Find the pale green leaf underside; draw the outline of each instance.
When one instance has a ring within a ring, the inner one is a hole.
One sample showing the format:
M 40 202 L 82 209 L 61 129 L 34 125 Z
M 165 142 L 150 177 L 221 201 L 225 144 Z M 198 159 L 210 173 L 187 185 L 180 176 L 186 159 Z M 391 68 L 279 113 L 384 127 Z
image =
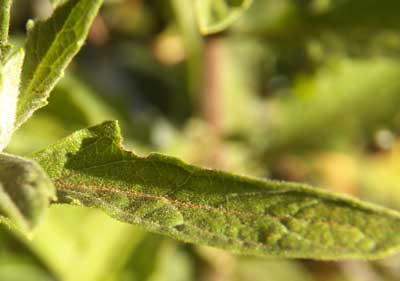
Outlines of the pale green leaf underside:
M 400 217 L 396 212 L 363 203 L 357 200 L 324 192 L 299 184 L 258 180 L 200 168 L 186 164 L 174 158 L 153 154 L 143 158 L 123 149 L 121 145 L 120 131 L 116 122 L 107 122 L 98 126 L 79 131 L 50 147 L 32 156 L 41 164 L 55 183 L 60 201 L 91 207 L 99 208 L 121 221 L 140 225 L 148 230 L 168 235 L 184 241 L 218 247 L 239 253 L 266 256 L 295 257 L 325 259 L 352 258 L 376 258 L 393 252 L 398 248 L 400 241 Z
M 219 32 L 225 29 L 231 25 L 251 4 L 252 0 L 196 0 L 195 4 L 196 6 L 196 13 L 199 26 L 200 30 L 203 34 L 209 34 Z
M 47 175 L 39 165 L 33 161 L 12 155 L 0 153 L 0 221 L 7 223 L 17 227 L 24 232 L 28 232 L 34 228 L 48 208 L 51 199 L 55 199 L 55 190 L 53 185 Z
M 23 62 L 24 54 L 23 50 L 19 50 L 19 51 L 12 55 L 7 59 L 3 65 L 0 65 L 0 151 L 2 151 L 7 145 L 11 138 L 14 128 L 18 96 L 19 92 L 19 87 L 22 63 Z
M 62 76 L 65 69 L 68 65 L 73 57 L 80 49 L 86 37 L 91 24 L 103 0 L 69 0 L 58 7 L 50 18 L 44 22 L 38 21 L 34 25 L 29 31 L 26 46 L 26 54 L 23 66 L 22 73 L 19 102 L 17 108 L 16 127 L 18 127 L 28 119 L 32 115 L 34 111 L 46 105 L 49 94 L 57 82 Z

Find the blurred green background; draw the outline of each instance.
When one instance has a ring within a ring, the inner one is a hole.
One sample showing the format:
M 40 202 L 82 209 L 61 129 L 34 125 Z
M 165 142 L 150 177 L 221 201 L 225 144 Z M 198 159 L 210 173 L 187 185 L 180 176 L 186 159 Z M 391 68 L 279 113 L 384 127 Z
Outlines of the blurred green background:
M 179 157 L 190 163 L 255 176 L 309 183 L 332 191 L 345 193 L 395 209 L 400 209 L 400 50 L 400 1 L 393 0 L 255 0 L 249 11 L 225 32 L 208 36 L 199 35 L 193 10 L 194 0 L 110 0 L 105 3 L 92 28 L 87 42 L 50 98 L 50 105 L 42 109 L 16 133 L 7 151 L 24 155 L 41 148 L 78 129 L 110 119 L 120 119 L 125 137 L 125 145 L 140 154 L 156 151 Z M 56 204 L 30 241 L 3 227 L 0 232 L 0 281 L 7 281 L 151 281 L 367 281 L 400 280 L 400 255 L 372 262 L 358 261 L 323 262 L 304 260 L 263 259 L 237 256 L 219 250 L 180 243 L 113 220 L 100 211 Z M 15 42 L 23 42 L 26 21 L 30 18 L 44 18 L 52 12 L 47 0 L 14 0 L 12 34 Z

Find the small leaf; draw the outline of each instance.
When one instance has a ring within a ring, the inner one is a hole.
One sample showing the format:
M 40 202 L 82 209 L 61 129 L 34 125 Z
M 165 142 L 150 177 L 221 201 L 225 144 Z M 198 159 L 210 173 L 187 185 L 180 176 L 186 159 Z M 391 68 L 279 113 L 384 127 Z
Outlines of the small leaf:
M 0 65 L 3 63 L 9 52 L 11 48 L 11 46 L 8 42 L 8 38 L 10 19 L 10 12 L 12 1 L 13 0 L 0 0 Z
M 119 128 L 116 122 L 107 122 L 98 126 L 76 132 L 58 143 L 33 155 L 35 159 L 43 166 L 55 183 L 62 202 L 100 208 L 113 217 L 122 221 L 143 226 L 147 230 L 165 234 L 183 241 L 214 246 L 240 253 L 267 256 L 291 257 L 325 259 L 354 258 L 377 258 L 394 252 L 400 246 L 400 217 L 398 213 L 347 197 L 332 194 L 299 184 L 252 179 L 188 165 L 177 159 L 152 153 L 147 157 L 140 157 L 122 148 Z
M 251 4 L 252 0 L 196 0 L 196 10 L 198 22 L 200 30 L 203 34 L 207 34 L 216 33 L 221 31 L 225 29 L 235 21 Z
M 55 199 L 55 190 L 53 185 L 43 170 L 36 162 L 12 155 L 0 153 L 0 220 L 8 224 L 9 223 L 19 228 L 25 232 L 32 230 L 36 226 L 47 209 L 51 199 Z
M 101 0 L 69 0 L 58 7 L 50 18 L 44 22 L 38 21 L 30 28 L 26 45 L 26 54 L 23 66 L 19 100 L 17 110 L 16 128 L 18 127 L 28 119 L 32 115 L 34 111 L 46 105 L 49 94 L 57 82 L 63 75 L 65 69 L 83 44 L 91 24 L 98 11 L 103 1 Z
M 0 65 L 0 151 L 2 151 L 7 145 L 11 138 L 11 136 L 14 130 L 14 124 L 16 116 L 17 103 L 19 91 L 19 87 L 22 64 L 24 56 L 23 50 L 20 50 L 8 58 L 5 62 L 3 66 Z

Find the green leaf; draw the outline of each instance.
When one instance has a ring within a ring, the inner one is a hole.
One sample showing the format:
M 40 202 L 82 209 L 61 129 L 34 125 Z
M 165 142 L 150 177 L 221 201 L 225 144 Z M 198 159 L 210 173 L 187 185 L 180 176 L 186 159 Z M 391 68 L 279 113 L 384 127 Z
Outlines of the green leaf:
M 317 150 L 342 148 L 345 146 L 352 149 L 354 144 L 365 143 L 373 139 L 375 134 L 383 128 L 396 131 L 399 125 L 394 121 L 399 112 L 400 92 L 400 65 L 398 61 L 389 58 L 379 57 L 372 57 L 367 60 L 363 60 L 351 58 L 339 58 L 326 65 L 319 68 L 313 76 L 299 75 L 294 83 L 294 93 L 293 98 L 286 98 L 279 97 L 273 101 L 274 109 L 277 114 L 262 126 L 258 126 L 253 137 L 253 147 L 259 146 L 258 155 L 263 156 L 271 163 L 279 157 L 285 154 L 304 152 L 310 153 Z M 305 112 L 304 108 L 314 108 Z
M 196 0 L 196 10 L 198 22 L 200 30 L 203 34 L 209 34 L 219 32 L 225 29 L 230 25 L 249 7 L 253 0 Z
M 68 205 L 53 205 L 48 214 L 43 222 L 37 229 L 30 245 L 47 263 L 50 267 L 56 271 L 62 281 L 102 281 L 120 270 L 126 262 L 130 254 L 148 234 L 131 225 L 114 220 L 100 211 L 95 209 L 84 208 Z M 99 235 L 92 235 L 96 233 Z M 123 279 L 116 279 L 119 281 Z
M 47 265 L 40 255 L 32 249 L 32 246 L 29 240 L 25 239 L 16 233 L 11 231 L 6 225 L 0 225 L 0 280 L 5 281 L 60 281 L 53 270 L 47 266 Z
M 10 0 L 0 0 L 0 64 L 3 62 L 7 55 L 9 50 L 11 49 L 11 47 L 8 42 L 9 25 L 10 21 L 10 12 L 12 1 Z
M 400 217 L 398 213 L 347 197 L 328 193 L 300 184 L 259 180 L 201 168 L 185 164 L 177 159 L 153 153 L 146 157 L 140 157 L 122 148 L 120 131 L 117 122 L 107 122 L 98 126 L 79 131 L 33 156 L 44 168 L 55 183 L 61 202 L 100 208 L 113 217 L 126 222 L 143 226 L 147 230 L 165 234 L 183 241 L 214 246 L 240 253 L 264 256 L 271 256 L 328 259 L 349 258 L 377 258 L 394 252 L 400 245 Z
M 48 208 L 51 199 L 55 199 L 55 190 L 53 185 L 43 170 L 36 162 L 19 157 L 7 154 L 0 154 L 0 221 L 18 227 L 24 232 L 28 232 L 36 226 Z
M 5 62 L 3 66 L 0 65 L 0 151 L 2 151 L 7 145 L 11 138 L 12 134 L 14 130 L 14 125 L 16 116 L 17 102 L 19 91 L 19 87 L 22 64 L 24 56 L 23 50 L 20 50 L 8 58 Z
M 198 276 L 195 271 L 196 264 L 186 248 L 176 242 L 159 235 L 151 234 L 147 234 L 131 252 L 131 253 L 123 266 L 109 278 L 103 279 L 101 281 L 126 281 L 130 280 L 153 281 L 184 281 L 199 280 Z M 170 263 L 173 259 L 174 263 Z
M 116 276 L 113 280 L 123 280 L 123 276 L 130 276 L 134 280 L 154 280 L 155 271 L 156 273 L 159 269 L 160 265 L 160 257 L 164 251 L 163 247 L 166 241 L 164 237 L 154 234 L 150 234 L 145 237 L 137 246 L 133 251 L 120 271 L 115 274 Z
M 120 115 L 115 110 L 111 108 L 111 104 L 97 95 L 84 83 L 72 75 L 67 73 L 54 89 L 49 99 L 49 103 L 45 110 L 41 110 L 35 113 L 32 118 L 14 133 L 11 141 L 7 147 L 7 152 L 19 155 L 25 155 L 49 145 L 63 137 L 83 127 L 92 126 L 107 119 L 118 119 Z M 40 134 L 36 133 L 40 130 Z M 25 141 L 29 138 L 29 142 Z
M 53 7 L 57 7 L 63 4 L 69 0 L 49 0 L 49 1 L 52 6 Z
M 49 94 L 57 82 L 63 75 L 65 69 L 83 44 L 91 24 L 99 9 L 103 1 L 101 0 L 71 0 L 58 7 L 50 18 L 43 22 L 39 21 L 33 24 L 30 28 L 26 45 L 26 54 L 23 66 L 20 91 L 21 89 L 17 110 L 16 128 L 18 127 L 28 119 L 32 115 L 34 111 L 46 105 Z

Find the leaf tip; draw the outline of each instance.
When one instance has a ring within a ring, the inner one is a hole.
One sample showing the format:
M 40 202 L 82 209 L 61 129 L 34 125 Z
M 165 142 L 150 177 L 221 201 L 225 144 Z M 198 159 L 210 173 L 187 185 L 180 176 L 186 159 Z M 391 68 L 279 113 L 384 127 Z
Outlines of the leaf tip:
M 35 25 L 35 21 L 33 19 L 29 19 L 26 24 L 26 29 L 28 33 L 32 31 Z
M 118 120 L 107 120 L 109 121 L 105 121 L 102 123 L 93 127 L 88 128 L 88 131 L 95 135 L 97 137 L 105 137 L 113 140 L 113 142 L 119 145 L 122 145 L 122 136 L 121 131 Z

